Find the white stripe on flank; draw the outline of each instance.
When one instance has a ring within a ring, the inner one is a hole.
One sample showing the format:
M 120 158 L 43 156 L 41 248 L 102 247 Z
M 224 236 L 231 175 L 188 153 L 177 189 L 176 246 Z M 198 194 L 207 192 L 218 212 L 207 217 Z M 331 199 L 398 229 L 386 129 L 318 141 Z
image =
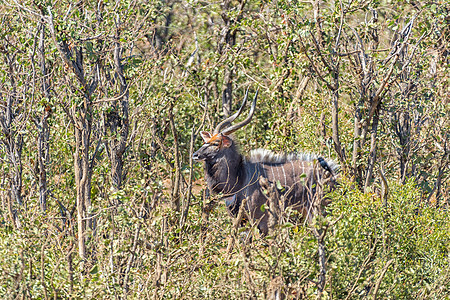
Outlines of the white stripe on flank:
M 296 185 L 296 174 L 295 167 L 292 161 L 290 161 L 292 168 L 292 177 L 293 177 L 292 179 L 293 185 Z M 296 199 L 296 189 L 297 188 L 293 187 L 294 191 L 294 202 Z
M 280 176 L 279 169 L 277 166 L 277 180 L 280 180 Z M 275 182 L 275 181 L 274 180 L 274 182 Z
M 295 167 L 292 161 L 290 161 L 290 163 L 292 167 L 292 172 L 293 180 L 295 183 L 295 175 L 296 175 L 295 171 Z
M 275 177 L 273 169 L 273 166 L 269 166 L 271 170 L 273 178 L 272 177 L 272 182 L 276 181 L 275 180 Z
M 281 167 L 283 172 L 285 183 L 284 185 L 286 188 L 287 184 L 287 180 L 286 175 L 284 168 L 284 163 Z
M 254 182 L 259 181 L 259 179 L 261 175 L 260 176 L 261 164 L 259 163 L 257 164 L 257 168 L 256 172 L 257 174 L 256 181 Z

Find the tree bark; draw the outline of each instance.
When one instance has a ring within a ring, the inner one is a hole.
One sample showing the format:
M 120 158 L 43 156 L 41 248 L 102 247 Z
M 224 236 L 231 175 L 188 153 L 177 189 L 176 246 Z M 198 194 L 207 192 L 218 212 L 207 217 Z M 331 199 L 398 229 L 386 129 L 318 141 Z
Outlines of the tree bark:
M 227 0 L 222 3 L 222 13 L 221 15 L 224 22 L 224 26 L 222 29 L 221 39 L 219 43 L 218 52 L 223 55 L 227 55 L 230 51 L 236 44 L 236 38 L 237 32 L 235 28 L 233 28 L 240 19 L 246 2 L 245 0 L 239 0 L 240 8 L 238 15 L 234 18 L 230 18 L 229 13 L 231 2 L 230 0 Z M 222 109 L 226 118 L 230 115 L 232 108 L 232 98 L 234 75 L 234 59 L 232 66 L 227 66 L 224 71 L 224 76 L 222 88 Z
M 92 98 L 92 94 L 97 87 L 98 79 L 95 74 L 89 84 L 85 76 L 84 69 L 83 47 L 69 47 L 66 39 L 60 39 L 54 26 L 53 19 L 53 14 L 49 6 L 47 20 L 51 36 L 57 50 L 63 62 L 66 66 L 73 74 L 77 80 L 79 85 L 78 91 L 82 92 L 81 103 L 71 103 L 71 108 L 66 111 L 72 120 L 74 125 L 75 145 L 74 164 L 77 202 L 78 249 L 80 258 L 84 261 L 87 259 L 86 238 L 86 234 L 87 224 L 93 231 L 95 228 L 95 221 L 91 216 L 89 212 L 91 207 L 91 182 L 93 162 L 90 162 L 89 152 L 91 144 L 91 134 L 93 118 Z M 95 154 L 92 159 L 95 160 Z
M 366 192 L 372 178 L 373 171 L 374 165 L 376 161 L 377 155 L 376 156 L 377 146 L 377 132 L 379 120 L 379 116 L 380 108 L 381 104 L 379 104 L 377 108 L 377 110 L 373 118 L 371 133 L 371 140 L 369 156 L 368 161 L 367 171 L 366 175 L 364 188 L 364 192 Z
M 85 117 L 75 124 L 75 129 L 76 149 L 74 155 L 75 178 L 77 189 L 77 213 L 78 235 L 79 257 L 85 260 L 87 258 L 86 243 L 86 230 L 88 225 L 92 228 L 93 222 L 88 212 L 91 206 L 91 200 L 90 196 L 91 186 L 91 171 L 89 159 L 89 155 L 91 124 Z
M 49 103 L 50 99 L 50 89 L 47 77 L 47 71 L 45 61 L 45 47 L 44 43 L 45 35 L 45 26 L 41 24 L 39 43 L 39 51 L 38 49 L 42 79 L 41 86 L 42 90 L 47 103 L 46 104 L 40 120 L 35 120 L 38 128 L 38 151 L 39 181 L 39 202 L 41 210 L 45 212 L 47 208 L 47 166 L 49 162 L 49 132 L 48 119 L 51 113 L 51 108 Z
M 24 143 L 23 135 L 20 133 L 25 113 L 21 106 L 20 100 L 17 94 L 17 87 L 16 78 L 18 75 L 18 71 L 16 68 L 16 53 L 7 47 L 6 45 L 7 50 L 3 53 L 5 64 L 9 67 L 6 71 L 7 75 L 5 78 L 9 82 L 9 86 L 6 91 L 0 91 L 0 100 L 2 97 L 6 101 L 0 107 L 0 114 L 1 142 L 3 146 L 9 166 L 8 177 L 7 175 L 9 188 L 6 194 L 8 209 L 13 226 L 17 228 L 21 226 L 17 217 L 18 209 L 14 209 L 14 203 L 21 207 L 23 203 L 22 190 L 22 150 Z
M 174 168 L 172 186 L 172 207 L 174 211 L 179 212 L 180 210 L 180 196 L 181 174 L 180 156 L 179 147 L 179 143 L 173 115 L 173 104 L 172 102 L 169 112 L 169 120 L 174 140 Z
M 332 107 L 331 114 L 332 112 L 332 137 L 334 144 L 335 150 L 342 165 L 344 165 L 345 161 L 345 154 L 342 148 L 340 140 L 339 127 L 338 120 L 339 122 L 339 81 L 338 74 L 339 66 L 337 65 L 334 72 L 334 90 L 332 90 L 332 97 L 331 101 Z
M 117 190 L 121 189 L 124 178 L 124 165 L 123 156 L 126 149 L 129 132 L 129 91 L 126 79 L 123 70 L 123 66 L 121 62 L 122 52 L 122 47 L 119 41 L 119 29 L 117 29 L 115 39 L 114 61 L 115 65 L 115 72 L 118 79 L 119 89 L 120 94 L 117 100 L 113 102 L 110 112 L 106 116 L 106 122 L 105 127 L 110 133 L 110 138 L 105 142 L 109 159 L 111 164 L 111 175 L 113 187 Z

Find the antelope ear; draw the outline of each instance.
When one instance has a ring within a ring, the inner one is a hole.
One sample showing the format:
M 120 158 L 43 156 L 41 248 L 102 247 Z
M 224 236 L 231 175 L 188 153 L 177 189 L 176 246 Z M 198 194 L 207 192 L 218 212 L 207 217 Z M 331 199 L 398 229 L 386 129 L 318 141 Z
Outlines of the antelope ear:
M 225 135 L 223 135 L 222 138 L 222 145 L 225 147 L 230 147 L 232 144 L 232 139 L 229 137 Z
M 211 134 L 209 132 L 203 131 L 202 130 L 201 135 L 202 137 L 205 143 L 206 143 L 210 140 L 211 136 Z

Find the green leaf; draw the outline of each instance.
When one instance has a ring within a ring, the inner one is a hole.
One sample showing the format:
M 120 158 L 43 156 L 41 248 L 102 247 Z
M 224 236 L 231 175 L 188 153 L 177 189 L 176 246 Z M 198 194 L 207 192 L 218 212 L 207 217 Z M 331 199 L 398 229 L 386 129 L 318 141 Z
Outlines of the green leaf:
M 97 265 L 93 265 L 95 266 L 90 270 L 90 274 L 94 274 L 98 273 L 98 266 Z
M 266 211 L 266 204 L 262 204 L 260 208 L 261 211 L 264 212 Z
M 276 186 L 278 190 L 282 190 L 283 188 L 283 187 L 278 179 L 276 182 Z

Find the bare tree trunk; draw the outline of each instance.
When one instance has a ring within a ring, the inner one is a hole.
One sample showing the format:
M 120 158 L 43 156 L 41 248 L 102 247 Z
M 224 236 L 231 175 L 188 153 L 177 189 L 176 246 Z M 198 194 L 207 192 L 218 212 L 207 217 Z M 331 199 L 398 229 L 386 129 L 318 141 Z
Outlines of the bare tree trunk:
M 234 247 L 238 232 L 239 226 L 240 226 L 243 219 L 246 214 L 245 208 L 246 208 L 248 198 L 243 198 L 241 205 L 240 205 L 238 213 L 235 219 L 234 219 L 230 237 L 229 238 L 227 249 L 228 259 L 232 258 L 231 257 L 231 253 Z
M 222 92 L 222 106 L 223 112 L 225 117 L 228 117 L 230 115 L 232 108 L 232 92 L 233 88 L 232 84 L 233 78 L 233 68 L 231 67 L 232 68 L 228 68 L 224 71 L 225 73 L 223 81 Z
M 49 162 L 49 128 L 47 118 L 48 120 L 49 115 L 48 111 L 45 111 L 41 119 L 41 123 L 38 129 L 39 130 L 38 137 L 38 158 L 37 156 L 39 167 L 39 204 L 42 211 L 45 212 L 47 208 L 47 197 L 48 193 L 47 186 L 47 166 Z
M 407 167 L 409 154 L 410 150 L 411 124 L 411 119 L 408 111 L 404 111 L 397 113 L 399 114 L 394 113 L 394 119 L 396 123 L 395 126 L 395 132 L 399 140 L 400 148 L 398 152 L 400 164 L 400 170 L 401 180 L 403 184 L 405 183 L 407 176 L 408 171 Z
M 174 140 L 174 170 L 172 188 L 172 207 L 176 212 L 180 211 L 180 196 L 181 174 L 180 155 L 178 138 L 173 115 L 173 104 L 172 102 L 169 112 L 169 120 Z
M 188 185 L 185 199 L 187 199 L 183 204 L 182 216 L 180 220 L 180 228 L 183 228 L 188 216 L 191 198 L 193 197 L 192 192 L 192 184 L 194 172 L 193 171 L 193 160 L 192 156 L 194 152 L 194 144 L 195 140 L 199 133 L 202 129 L 204 125 L 206 118 L 207 111 L 208 95 L 205 95 L 204 111 L 201 123 L 196 130 L 195 128 L 196 124 L 192 127 L 189 147 L 189 168 L 190 172 L 189 174 Z
M 17 217 L 17 211 L 13 207 L 15 202 L 21 207 L 23 203 L 22 192 L 22 150 L 24 142 L 23 136 L 20 132 L 23 123 L 24 113 L 21 108 L 20 101 L 17 96 L 17 91 L 16 80 L 17 72 L 15 60 L 16 54 L 8 49 L 8 45 L 0 45 L 8 50 L 3 53 L 6 65 L 8 66 L 8 71 L 9 86 L 5 96 L 4 92 L 0 92 L 0 98 L 5 99 L 5 103 L 0 106 L 0 114 L 1 142 L 4 147 L 9 165 L 8 179 L 9 187 L 9 192 L 7 193 L 8 203 L 8 209 L 10 214 L 11 220 L 15 227 L 21 227 Z
M 87 224 L 93 231 L 95 228 L 95 221 L 90 215 L 91 200 L 90 196 L 91 192 L 91 181 L 93 162 L 95 158 L 95 152 L 91 162 L 89 158 L 89 152 L 91 144 L 91 134 L 93 118 L 92 94 L 97 87 L 98 82 L 97 71 L 88 83 L 84 70 L 83 47 L 69 47 L 66 39 L 60 39 L 54 26 L 51 8 L 49 6 L 48 11 L 48 17 L 45 18 L 48 23 L 51 36 L 57 50 L 64 64 L 73 74 L 77 80 L 79 86 L 78 91 L 82 92 L 82 103 L 72 103 L 70 109 L 66 110 L 74 125 L 75 145 L 74 162 L 77 202 L 78 248 L 80 258 L 84 261 L 87 259 L 86 238 L 86 234 Z M 98 65 L 96 65 L 97 70 L 98 72 Z
M 446 147 L 444 155 L 442 157 L 438 166 L 438 173 L 437 178 L 432 191 L 431 192 L 428 197 L 427 202 L 431 202 L 430 201 L 433 195 L 435 195 L 436 203 L 436 207 L 439 207 L 440 203 L 440 199 L 442 195 L 441 196 L 442 179 L 445 170 L 449 164 L 449 161 L 450 153 Z
M 362 113 L 361 111 L 365 101 L 365 95 L 366 91 L 363 87 L 360 95 L 360 99 L 355 108 L 354 123 L 354 132 L 353 137 L 354 139 L 353 144 L 352 163 L 352 167 L 353 175 L 355 180 L 362 177 L 362 172 L 361 168 L 358 164 L 361 157 L 361 127 Z
M 340 65 L 338 56 L 332 55 L 328 60 L 324 54 L 323 35 L 321 25 L 319 0 L 312 2 L 313 8 L 314 18 L 316 22 L 315 27 L 317 36 L 311 35 L 314 47 L 319 59 L 327 71 L 325 74 L 318 68 L 317 64 L 305 50 L 305 54 L 311 65 L 311 68 L 321 81 L 325 83 L 331 93 L 331 103 L 332 125 L 332 137 L 336 153 L 342 166 L 345 167 L 345 153 L 340 141 L 339 126 L 339 71 Z M 306 49 L 304 42 L 300 39 L 303 48 Z M 339 45 L 339 40 L 337 38 L 336 45 L 336 49 Z M 330 75 L 332 82 L 325 78 Z
M 325 238 L 329 224 L 324 225 L 319 228 L 315 226 L 312 226 L 312 232 L 317 241 L 318 260 L 319 270 L 317 285 L 318 288 L 317 299 L 322 299 L 322 294 L 325 288 L 326 280 L 327 266 L 326 264 L 327 260 L 325 246 Z M 323 208 L 322 204 L 323 186 L 319 179 L 320 178 L 318 170 L 321 168 L 317 163 L 314 168 L 313 175 L 309 184 L 308 193 L 311 200 L 312 217 L 313 216 L 316 218 L 323 218 Z M 315 194 L 313 191 L 312 183 L 315 183 Z
M 222 110 L 226 118 L 230 115 L 232 108 L 232 98 L 233 84 L 234 66 L 224 69 L 224 75 L 222 89 Z M 223 54 L 227 54 L 231 48 L 235 45 L 236 39 L 236 31 L 230 29 L 231 23 L 232 21 L 227 17 L 225 11 L 222 16 L 225 23 L 225 27 L 223 30 L 223 35 L 220 47 L 219 52 Z M 224 9 L 228 9 L 229 0 L 227 1 Z
M 78 252 L 81 259 L 85 259 L 86 257 L 85 230 L 86 231 L 85 223 L 83 220 L 86 211 L 83 193 L 83 189 L 81 185 L 82 169 L 82 160 L 80 159 L 81 137 L 82 133 L 80 129 L 75 129 L 76 146 L 76 150 L 74 154 L 74 165 L 75 175 L 77 202 L 76 200 L 77 208 L 77 214 L 78 236 Z
M 371 140 L 369 156 L 368 161 L 367 171 L 366 175 L 364 188 L 364 192 L 366 192 L 372 178 L 373 170 L 374 165 L 376 161 L 377 139 L 377 132 L 379 120 L 379 115 L 380 107 L 381 105 L 379 104 L 376 112 L 373 118 L 371 133 Z
M 234 18 L 230 18 L 229 12 L 231 5 L 231 0 L 225 0 L 222 4 L 222 13 L 221 15 L 224 22 L 224 26 L 222 32 L 221 40 L 219 43 L 219 47 L 218 51 L 223 55 L 227 55 L 232 47 L 236 45 L 236 37 L 237 33 L 236 28 L 233 28 L 240 19 L 246 2 L 245 0 L 239 0 L 240 8 L 238 15 Z M 234 70 L 234 63 L 233 66 L 229 67 L 224 70 L 224 76 L 222 88 L 222 110 L 226 118 L 230 115 L 232 107 L 232 98 Z
M 338 123 L 339 119 L 338 112 L 339 114 L 339 103 L 338 80 L 338 76 L 339 75 L 335 74 L 335 87 L 336 89 L 332 91 L 332 111 L 331 109 L 332 117 L 332 136 L 334 144 L 335 150 L 338 155 L 340 161 L 344 166 L 345 158 L 345 154 L 342 148 L 340 140 L 339 127 Z M 338 66 L 335 71 L 338 72 Z
M 209 198 L 209 190 L 207 189 L 203 191 L 202 197 L 201 220 L 202 220 L 201 224 L 200 235 L 200 240 L 199 257 L 203 257 L 204 254 L 205 240 L 208 230 L 208 224 L 211 211 L 213 211 L 216 206 L 217 206 L 217 202 L 213 200 L 209 202 L 207 201 Z
M 75 126 L 76 149 L 74 155 L 75 178 L 77 189 L 77 213 L 78 235 L 79 256 L 83 259 L 87 259 L 86 242 L 86 234 L 87 224 L 89 224 L 91 228 L 93 223 L 88 213 L 91 205 L 90 193 L 91 187 L 91 172 L 89 159 L 90 133 L 91 126 L 90 122 L 85 119 L 83 120 L 79 120 Z
M 125 176 L 123 168 L 124 166 L 123 156 L 126 149 L 129 130 L 129 91 L 123 70 L 123 66 L 121 62 L 122 52 L 122 48 L 119 39 L 119 29 L 117 29 L 115 39 L 116 40 L 114 54 L 115 70 L 118 80 L 120 94 L 117 100 L 113 102 L 110 112 L 106 116 L 106 122 L 105 127 L 110 131 L 111 137 L 106 142 L 107 153 L 111 163 L 111 175 L 113 187 L 118 191 L 121 187 Z M 115 25 L 119 27 L 120 20 L 118 20 Z M 120 104 L 116 103 L 120 99 Z
M 313 7 L 314 22 L 317 24 L 315 24 L 316 34 L 318 43 L 322 48 L 324 45 L 322 28 L 322 24 L 320 13 L 320 0 L 313 0 L 315 1 L 311 1 L 311 3 Z
M 389 188 L 387 180 L 385 176 L 382 164 L 380 164 L 380 166 L 378 170 L 379 176 L 380 174 L 381 188 L 381 197 L 382 203 L 384 207 L 387 207 L 387 203 L 389 195 Z
M 138 224 L 138 226 L 136 230 L 134 235 L 133 242 L 130 255 L 129 256 L 127 261 L 125 273 L 123 282 L 123 286 L 125 297 L 128 293 L 129 288 L 128 286 L 129 272 L 130 274 L 131 267 L 136 255 L 136 250 L 140 232 L 141 226 L 141 224 Z
M 21 194 L 22 186 L 22 159 L 23 137 L 21 134 L 17 134 L 14 132 L 10 132 L 11 135 L 8 142 L 7 155 L 11 164 L 9 180 L 10 180 L 10 189 L 12 198 L 17 204 L 21 205 L 23 204 L 22 193 Z
M 260 186 L 261 186 L 268 201 L 269 206 L 268 229 L 268 234 L 272 236 L 276 233 L 276 227 L 280 222 L 282 209 L 280 207 L 280 203 L 284 202 L 280 198 L 280 194 L 278 190 L 274 184 L 270 184 L 266 178 L 260 176 L 259 180 Z
M 193 197 L 192 192 L 193 171 L 193 160 L 192 155 L 194 151 L 194 142 L 196 137 L 199 131 L 195 131 L 195 127 L 193 127 L 191 131 L 190 145 L 189 156 L 189 168 L 190 172 L 189 174 L 188 185 L 185 199 L 186 199 L 183 204 L 182 214 L 180 220 L 180 228 L 183 228 L 187 219 L 187 218 L 189 211 L 191 198 Z M 203 127 L 203 123 L 199 128 L 199 130 Z
M 40 120 L 36 119 L 36 123 L 38 128 L 38 151 L 37 155 L 39 170 L 39 203 L 42 211 L 45 212 L 47 207 L 47 166 L 49 162 L 49 132 L 48 119 L 51 113 L 51 108 L 49 103 L 50 97 L 49 86 L 47 78 L 47 71 L 45 63 L 45 47 L 44 43 L 45 35 L 45 26 L 41 24 L 39 43 L 39 51 L 38 49 L 42 80 L 41 86 L 44 96 L 47 100 L 47 102 Z

